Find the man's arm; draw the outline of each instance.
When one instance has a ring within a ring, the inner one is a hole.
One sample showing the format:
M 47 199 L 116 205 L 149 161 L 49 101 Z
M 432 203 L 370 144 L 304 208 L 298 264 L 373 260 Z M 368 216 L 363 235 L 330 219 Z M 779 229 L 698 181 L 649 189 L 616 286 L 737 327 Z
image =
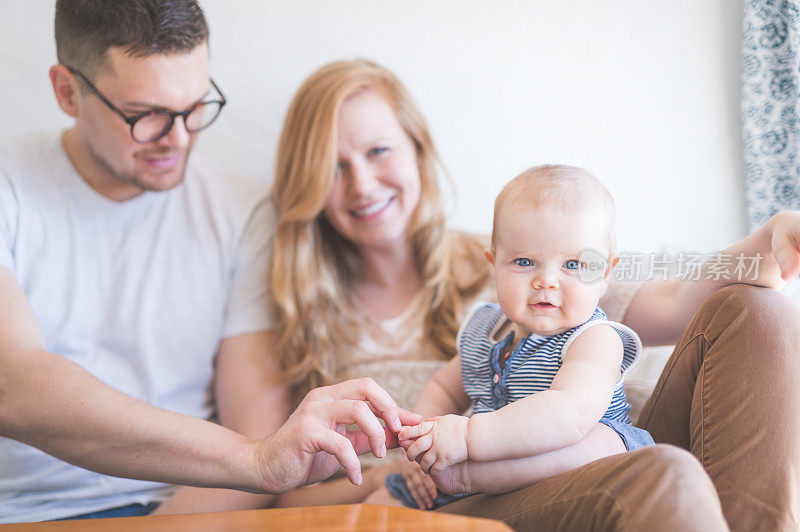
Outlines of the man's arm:
M 214 387 L 219 424 L 255 439 L 264 438 L 276 432 L 291 413 L 289 395 L 284 382 L 280 377 L 280 367 L 273 348 L 275 344 L 275 332 L 261 332 L 222 340 L 216 359 Z M 230 490 L 199 488 L 182 486 L 153 513 L 162 514 L 226 511 L 260 508 L 271 506 L 277 496 L 256 494 Z
M 257 492 L 261 484 L 255 464 L 256 441 L 211 423 L 159 409 L 136 400 L 103 383 L 77 364 L 61 356 L 46 351 L 40 328 L 21 288 L 9 269 L 0 267 L 0 303 L 4 311 L 0 315 L 0 435 L 31 445 L 67 462 L 109 475 L 191 485 L 217 485 Z
M 370 450 L 378 456 L 384 456 L 387 448 L 398 445 L 393 435 L 404 424 L 418 423 L 422 418 L 400 410 L 388 394 L 370 379 L 355 380 L 311 391 L 277 432 L 262 440 L 257 441 L 210 422 L 160 409 L 134 399 L 105 384 L 78 365 L 61 356 L 46 351 L 39 326 L 20 286 L 9 269 L 0 266 L 0 303 L 4 311 L 0 317 L 0 435 L 31 445 L 67 462 L 108 475 L 176 484 L 234 489 L 263 493 L 282 493 L 304 484 L 327 478 L 342 465 L 352 483 L 360 484 L 362 479 L 357 454 Z M 347 424 L 357 424 L 361 431 L 349 432 L 344 429 Z M 377 418 L 383 419 L 388 429 L 382 427 Z
M 698 280 L 651 280 L 643 284 L 632 300 L 622 322 L 638 332 L 644 345 L 674 345 L 701 304 L 715 291 L 735 282 L 780 289 L 787 279 L 797 277 L 800 269 L 800 212 L 786 211 L 775 215 L 763 226 L 741 241 L 721 251 L 717 261 L 712 261 L 718 271 L 721 265 L 727 265 L 726 274 L 708 275 L 711 263 L 706 263 Z M 749 265 L 758 260 L 757 268 L 740 277 L 735 270 L 740 258 Z

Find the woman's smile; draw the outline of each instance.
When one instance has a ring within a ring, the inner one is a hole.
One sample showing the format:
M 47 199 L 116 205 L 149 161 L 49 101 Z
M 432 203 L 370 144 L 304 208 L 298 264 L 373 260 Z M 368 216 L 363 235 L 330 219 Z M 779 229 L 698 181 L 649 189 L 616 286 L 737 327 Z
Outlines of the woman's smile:
M 370 221 L 378 218 L 394 200 L 396 196 L 392 196 L 387 199 L 371 203 L 359 208 L 350 211 L 353 216 L 362 221 Z

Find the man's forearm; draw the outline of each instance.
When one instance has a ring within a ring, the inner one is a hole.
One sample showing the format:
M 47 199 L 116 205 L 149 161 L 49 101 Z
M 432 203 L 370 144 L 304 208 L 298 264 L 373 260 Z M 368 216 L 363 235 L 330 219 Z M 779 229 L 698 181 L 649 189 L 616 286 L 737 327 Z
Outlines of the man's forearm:
M 797 252 L 797 232 L 800 225 L 800 212 L 783 212 L 775 215 L 765 224 L 742 240 L 713 255 L 709 256 L 697 271 L 682 278 L 668 280 L 650 279 L 641 286 L 630 303 L 622 321 L 637 332 L 645 346 L 668 345 L 675 344 L 701 304 L 715 291 L 734 283 L 743 283 L 777 289 L 782 288 L 785 283 L 773 246 L 777 245 L 786 269 Z M 792 271 L 786 271 L 787 279 Z
M 179 484 L 229 488 L 252 491 L 260 490 L 254 441 L 239 434 L 212 423 L 160 409 L 134 399 L 101 382 L 78 365 L 60 356 L 39 349 L 4 353 L 0 357 L 0 435 L 31 445 L 67 462 L 108 475 Z
M 277 495 L 247 493 L 240 491 L 224 489 L 201 488 L 186 486 L 181 486 L 152 513 L 157 514 L 178 514 L 246 510 L 272 507 L 276 499 Z
M 215 362 L 214 383 L 214 394 L 218 424 L 258 441 L 277 432 L 290 414 L 289 399 L 285 382 L 278 377 L 281 373 L 277 355 L 272 350 L 277 340 L 273 332 L 264 331 L 249 334 L 227 337 L 220 342 Z M 254 509 L 272 506 L 276 496 L 245 493 L 239 491 L 181 486 L 177 489 L 170 498 L 160 505 L 155 513 L 187 513 Z

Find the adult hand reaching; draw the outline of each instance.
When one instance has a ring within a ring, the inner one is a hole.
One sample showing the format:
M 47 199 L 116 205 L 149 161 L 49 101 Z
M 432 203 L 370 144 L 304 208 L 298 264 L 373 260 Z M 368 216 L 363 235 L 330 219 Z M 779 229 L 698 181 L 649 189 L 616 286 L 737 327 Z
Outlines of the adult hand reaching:
M 797 277 L 800 272 L 800 211 L 784 211 L 773 216 L 766 226 L 772 226 L 771 235 L 771 247 L 781 272 L 782 279 L 789 280 Z
M 351 482 L 359 485 L 362 481 L 360 462 L 356 456 L 369 450 L 377 457 L 385 457 L 387 449 L 398 446 L 396 436 L 402 425 L 413 425 L 421 422 L 421 417 L 399 408 L 391 397 L 371 379 L 363 378 L 313 390 L 309 392 L 295 411 L 276 433 L 257 443 L 256 450 L 262 489 L 269 493 L 282 493 L 303 485 L 320 481 L 329 477 L 342 465 Z M 348 431 L 345 426 L 355 423 L 361 431 Z M 385 422 L 386 428 L 381 425 L 379 418 Z

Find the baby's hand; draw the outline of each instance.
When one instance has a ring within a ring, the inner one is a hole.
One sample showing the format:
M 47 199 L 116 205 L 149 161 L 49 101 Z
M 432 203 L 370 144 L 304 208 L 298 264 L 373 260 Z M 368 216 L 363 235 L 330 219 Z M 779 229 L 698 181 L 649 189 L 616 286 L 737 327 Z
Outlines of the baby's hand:
M 409 460 L 415 460 L 419 463 L 422 470 L 432 476 L 437 475 L 450 466 L 468 459 L 467 432 L 469 418 L 456 415 L 446 415 L 434 421 L 426 421 L 416 426 L 403 428 L 399 434 L 399 439 L 404 440 L 416 438 L 416 441 L 407 448 L 406 453 Z
M 419 465 L 414 460 L 400 463 L 400 471 L 406 483 L 406 486 L 420 509 L 429 509 L 433 507 L 434 501 L 438 494 L 436 485 L 432 479 L 422 471 Z
M 439 418 L 437 416 L 436 418 L 428 419 L 417 425 L 405 425 L 401 426 L 401 429 L 396 435 L 397 440 L 400 447 L 407 451 L 410 446 L 415 442 L 418 436 L 411 437 L 406 435 L 406 431 L 411 428 L 415 428 L 425 422 L 429 421 L 433 421 Z

